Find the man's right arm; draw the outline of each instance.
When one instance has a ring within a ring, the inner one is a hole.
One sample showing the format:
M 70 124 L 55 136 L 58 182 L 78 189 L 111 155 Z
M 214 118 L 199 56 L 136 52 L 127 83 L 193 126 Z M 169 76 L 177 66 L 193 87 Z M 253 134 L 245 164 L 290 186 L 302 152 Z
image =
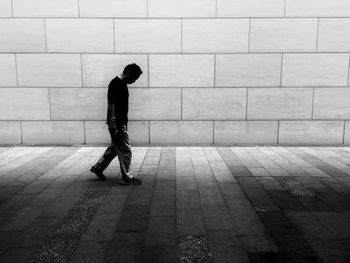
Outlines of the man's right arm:
M 108 114 L 109 118 L 108 123 L 109 121 L 109 127 L 113 129 L 114 129 L 118 128 L 116 126 L 116 122 L 115 107 L 115 103 L 109 102 L 108 103 Z

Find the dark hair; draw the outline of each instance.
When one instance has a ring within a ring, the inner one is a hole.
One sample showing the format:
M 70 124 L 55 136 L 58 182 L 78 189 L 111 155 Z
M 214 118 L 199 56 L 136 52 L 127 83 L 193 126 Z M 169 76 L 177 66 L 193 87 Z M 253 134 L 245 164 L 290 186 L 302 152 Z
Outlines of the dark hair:
M 129 72 L 137 74 L 141 74 L 140 75 L 143 73 L 141 69 L 137 64 L 133 63 L 131 64 L 129 64 L 124 68 L 123 73 L 125 73 L 125 74 Z

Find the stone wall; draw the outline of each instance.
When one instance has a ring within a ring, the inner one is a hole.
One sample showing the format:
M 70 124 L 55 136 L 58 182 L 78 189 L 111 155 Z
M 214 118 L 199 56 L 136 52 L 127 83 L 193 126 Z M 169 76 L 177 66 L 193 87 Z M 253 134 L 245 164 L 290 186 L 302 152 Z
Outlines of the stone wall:
M 350 29 L 350 0 L 122 0 L 0 0 L 0 144 L 63 143 L 104 143 L 109 141 L 105 123 L 107 85 L 114 76 L 120 73 L 126 64 L 134 62 L 140 65 L 144 73 L 138 81 L 129 87 L 130 95 L 129 130 L 133 144 L 180 143 L 316 143 L 345 144 L 350 142 L 350 98 L 349 75 Z

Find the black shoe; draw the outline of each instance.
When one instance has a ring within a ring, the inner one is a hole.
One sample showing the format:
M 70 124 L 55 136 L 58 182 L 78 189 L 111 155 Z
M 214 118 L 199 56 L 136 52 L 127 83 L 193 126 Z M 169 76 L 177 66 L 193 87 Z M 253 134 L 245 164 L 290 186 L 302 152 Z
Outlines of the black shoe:
M 134 177 L 123 177 L 122 175 L 122 178 L 120 182 L 120 184 L 125 185 L 140 185 L 142 184 L 141 180 Z
M 91 166 L 90 171 L 95 174 L 98 178 L 99 180 L 104 181 L 106 180 L 106 178 L 102 171 L 100 171 L 93 167 L 92 168 Z

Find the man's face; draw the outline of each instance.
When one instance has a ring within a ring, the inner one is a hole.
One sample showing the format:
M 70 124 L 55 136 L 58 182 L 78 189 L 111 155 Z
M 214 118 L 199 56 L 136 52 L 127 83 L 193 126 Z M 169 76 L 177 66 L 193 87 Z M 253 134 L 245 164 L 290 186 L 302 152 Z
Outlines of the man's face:
M 127 84 L 131 84 L 135 82 L 140 76 L 140 74 L 136 73 L 128 72 L 126 75 L 125 82 L 126 80 Z

